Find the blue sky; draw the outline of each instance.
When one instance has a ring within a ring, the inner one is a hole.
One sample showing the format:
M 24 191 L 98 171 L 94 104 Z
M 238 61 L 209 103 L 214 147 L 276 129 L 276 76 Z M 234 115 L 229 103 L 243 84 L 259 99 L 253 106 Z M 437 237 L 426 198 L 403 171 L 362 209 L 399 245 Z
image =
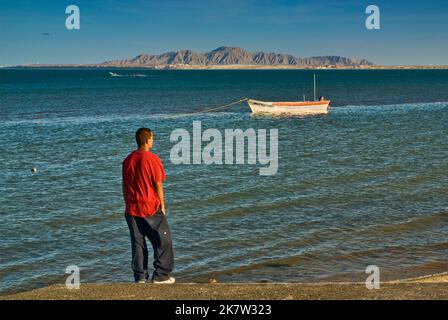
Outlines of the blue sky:
M 166 0 L 162 1 L 140 0 L 119 1 L 115 0 L 0 0 L 0 65 L 13 65 L 31 63 L 95 63 L 113 59 L 129 58 L 141 53 L 157 54 L 172 50 L 191 49 L 201 53 L 222 46 L 238 46 L 250 51 L 262 51 L 288 53 L 301 57 L 332 55 L 365 58 L 377 64 L 396 65 L 423 64 L 448 64 L 448 0 L 411 1 L 395 0 L 345 0 L 302 1 L 270 0 Z M 381 13 L 381 30 L 366 30 L 365 25 L 365 8 L 372 3 L 380 7 Z M 65 27 L 65 8 L 72 3 L 79 6 L 81 14 L 81 29 L 68 31 Z M 51 33 L 47 37 L 42 33 Z

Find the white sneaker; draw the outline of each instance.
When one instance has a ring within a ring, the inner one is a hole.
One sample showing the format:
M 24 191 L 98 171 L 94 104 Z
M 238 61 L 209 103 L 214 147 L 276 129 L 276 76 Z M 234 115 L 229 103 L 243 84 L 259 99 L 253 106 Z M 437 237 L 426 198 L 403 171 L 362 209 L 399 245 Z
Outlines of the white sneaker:
M 141 280 L 140 280 L 134 283 L 139 284 L 143 284 L 147 283 L 147 281 L 143 279 Z
M 174 277 L 170 277 L 166 280 L 162 281 L 152 280 L 152 283 L 157 284 L 173 284 L 175 282 L 175 278 Z

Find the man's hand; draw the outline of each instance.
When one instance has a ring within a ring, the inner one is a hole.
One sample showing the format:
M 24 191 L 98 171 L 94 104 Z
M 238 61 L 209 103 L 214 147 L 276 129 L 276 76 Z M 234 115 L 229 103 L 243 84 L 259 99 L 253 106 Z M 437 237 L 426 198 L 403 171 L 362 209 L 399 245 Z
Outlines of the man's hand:
M 155 186 L 156 192 L 159 198 L 161 207 L 160 207 L 163 214 L 166 215 L 166 211 L 164 199 L 163 183 L 161 182 L 157 182 Z

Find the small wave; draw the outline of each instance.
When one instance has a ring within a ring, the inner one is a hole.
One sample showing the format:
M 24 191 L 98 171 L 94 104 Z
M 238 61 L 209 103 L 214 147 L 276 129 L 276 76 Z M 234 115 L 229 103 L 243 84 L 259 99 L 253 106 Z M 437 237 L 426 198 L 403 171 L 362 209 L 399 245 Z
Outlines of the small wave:
M 47 126 L 55 125 L 78 124 L 92 124 L 110 122 L 142 121 L 147 120 L 166 120 L 182 118 L 186 118 L 194 116 L 200 119 L 200 117 L 221 117 L 233 115 L 237 115 L 240 113 L 234 112 L 212 112 L 214 113 L 198 114 L 178 113 L 180 114 L 165 113 L 146 115 L 137 115 L 125 116 L 121 115 L 99 116 L 78 116 L 74 117 L 52 118 L 28 119 L 20 119 L 3 121 L 1 125 L 3 127 L 22 125 L 49 125 Z
M 442 272 L 440 273 L 430 274 L 417 277 L 409 278 L 398 280 L 398 282 L 423 281 L 425 281 L 440 277 L 448 277 L 448 272 Z
M 43 288 L 56 284 L 64 283 L 66 275 L 56 275 L 46 272 L 45 273 L 32 276 L 33 277 L 25 277 L 18 280 L 11 281 L 6 281 L 4 286 L 0 290 L 1 295 L 9 295 L 31 290 Z
M 209 274 L 215 277 L 225 277 L 229 279 L 245 277 L 251 278 L 262 275 L 267 276 L 280 276 L 280 271 L 274 269 L 288 269 L 288 277 L 283 281 L 294 282 L 294 278 L 307 280 L 319 278 L 325 273 L 325 277 L 330 277 L 336 280 L 347 276 L 353 280 L 359 273 L 373 258 L 377 261 L 382 262 L 382 267 L 389 270 L 387 271 L 389 280 L 396 279 L 400 279 L 408 274 L 421 275 L 428 278 L 428 273 L 439 275 L 444 275 L 447 266 L 446 261 L 441 261 L 436 259 L 431 262 L 423 259 L 399 268 L 396 268 L 397 255 L 401 256 L 413 253 L 437 249 L 446 250 L 448 242 L 435 244 L 410 246 L 392 246 L 380 248 L 368 249 L 364 249 L 347 252 L 323 252 L 319 250 L 308 251 L 301 254 L 291 256 L 270 258 L 271 259 L 261 259 L 252 263 L 218 270 Z M 296 273 L 298 269 L 303 270 Z
M 210 112 L 196 113 L 192 112 L 194 113 L 187 113 L 167 114 L 159 114 L 158 116 L 162 119 L 174 119 L 183 118 L 194 117 L 198 118 L 199 121 L 201 117 L 220 117 L 234 115 L 240 115 L 240 113 L 236 112 Z
M 395 224 L 391 224 L 379 226 L 374 226 L 358 231 L 364 235 L 368 235 L 379 236 L 384 237 L 385 235 L 409 232 L 414 232 L 417 230 L 425 229 L 435 224 L 444 223 L 444 224 L 448 223 L 448 212 L 443 212 L 435 214 L 421 216 L 409 219 L 406 221 Z
M 361 111 L 359 110 L 368 111 L 375 111 L 384 110 L 382 111 L 400 110 L 419 109 L 433 108 L 444 107 L 448 107 L 448 102 L 429 102 L 427 103 L 410 103 L 394 104 L 372 105 L 351 105 L 337 106 L 331 107 L 331 110 L 336 111 Z
M 88 216 L 90 217 L 71 215 L 69 222 L 66 216 L 54 217 L 44 220 L 43 224 L 50 229 L 59 229 L 63 226 L 71 225 L 71 227 L 75 226 L 94 225 L 99 224 L 103 222 L 111 222 L 116 221 L 122 219 L 122 212 L 110 212 L 105 214 L 94 216 Z

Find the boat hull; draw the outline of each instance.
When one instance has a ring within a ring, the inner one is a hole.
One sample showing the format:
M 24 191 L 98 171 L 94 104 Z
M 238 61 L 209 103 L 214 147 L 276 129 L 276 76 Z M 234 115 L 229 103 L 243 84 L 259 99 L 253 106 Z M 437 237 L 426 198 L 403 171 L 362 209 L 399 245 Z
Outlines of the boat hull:
M 330 101 L 328 100 L 312 102 L 270 102 L 248 99 L 248 104 L 253 114 L 275 114 L 280 115 L 280 114 L 303 115 L 307 115 L 328 114 Z

